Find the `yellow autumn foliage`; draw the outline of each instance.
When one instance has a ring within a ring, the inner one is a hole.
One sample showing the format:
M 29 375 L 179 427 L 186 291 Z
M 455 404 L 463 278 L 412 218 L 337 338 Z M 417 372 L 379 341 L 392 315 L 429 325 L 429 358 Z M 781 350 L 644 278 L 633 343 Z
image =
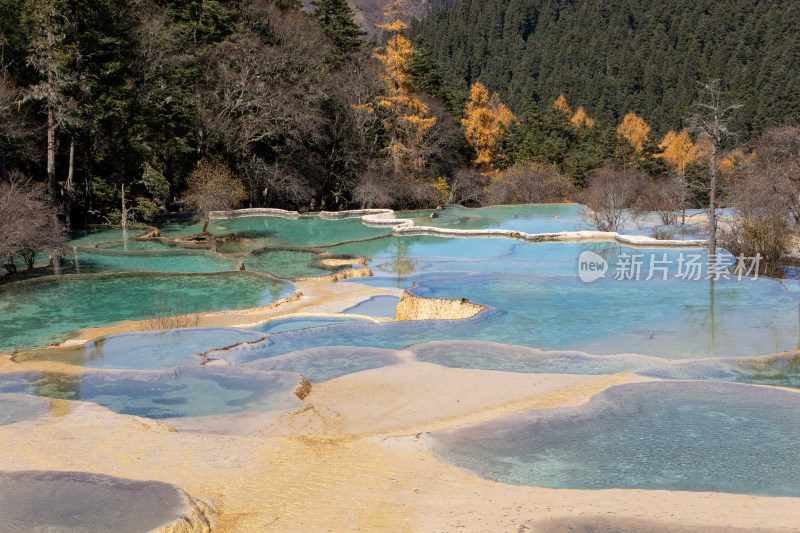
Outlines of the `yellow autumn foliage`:
M 566 113 L 571 115 L 572 111 L 570 107 L 567 103 L 565 96 L 561 93 L 554 102 L 553 107 Z
M 491 95 L 483 84 L 477 82 L 472 85 L 470 97 L 464 112 L 465 116 L 462 121 L 465 131 L 465 136 L 468 143 L 476 152 L 476 157 L 473 161 L 486 172 L 492 171 L 492 160 L 497 154 L 499 141 L 502 135 L 502 126 L 508 124 L 514 117 L 513 113 L 501 102 L 497 92 Z
M 635 147 L 637 151 L 641 151 L 644 143 L 648 138 L 648 134 L 651 128 L 644 120 L 644 119 L 631 110 L 626 115 L 617 130 L 618 133 L 623 136 Z
M 680 133 L 670 130 L 659 145 L 662 152 L 656 155 L 663 158 L 673 172 L 678 172 L 683 176 L 686 165 L 692 162 L 696 154 L 693 153 L 694 144 L 686 130 L 681 131 Z
M 582 105 L 579 107 L 571 119 L 572 124 L 577 128 L 583 126 L 589 128 L 593 127 L 595 123 L 594 119 L 593 119 L 587 115 Z
M 409 165 L 416 171 L 421 172 L 425 164 L 422 154 L 426 135 L 435 124 L 436 118 L 426 116 L 429 111 L 428 106 L 413 94 L 411 83 L 411 71 L 410 66 L 414 52 L 413 46 L 403 33 L 409 27 L 404 21 L 403 0 L 392 0 L 386 7 L 384 12 L 387 22 L 379 26 L 387 31 L 390 35 L 383 50 L 374 55 L 383 64 L 384 70 L 383 80 L 385 84 L 385 92 L 376 99 L 377 106 L 385 110 L 384 126 L 391 135 L 390 143 L 382 150 L 393 163 L 395 174 L 399 174 L 405 165 Z

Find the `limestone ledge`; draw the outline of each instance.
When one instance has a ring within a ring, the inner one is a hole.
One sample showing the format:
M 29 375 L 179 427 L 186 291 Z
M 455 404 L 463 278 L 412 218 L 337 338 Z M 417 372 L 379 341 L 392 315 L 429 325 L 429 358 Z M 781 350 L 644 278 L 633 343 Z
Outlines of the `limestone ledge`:
M 366 266 L 366 261 L 364 257 L 355 257 L 346 259 L 342 258 L 327 257 L 319 260 L 319 264 L 330 267 L 338 267 L 352 265 L 357 265 Z
M 471 302 L 467 299 L 452 299 L 427 298 L 416 296 L 404 290 L 396 309 L 395 321 L 405 321 L 439 319 L 446 320 L 471 318 L 488 307 Z
M 270 216 L 295 219 L 300 217 L 299 212 L 273 208 L 249 208 L 230 211 L 213 211 L 209 213 L 209 219 L 222 219 L 243 217 L 252 216 Z
M 275 308 L 294 302 L 299 301 L 303 295 L 302 291 L 300 289 L 296 289 L 292 295 L 276 300 L 265 306 L 239 310 L 234 311 L 241 314 L 264 312 L 263 311 Z M 205 314 L 214 314 L 213 312 Z
M 214 518 L 214 510 L 208 505 L 200 500 L 194 498 L 181 489 L 178 489 L 185 497 L 188 510 L 183 516 L 172 523 L 154 530 L 154 533 L 210 533 L 215 529 L 216 525 Z
M 590 231 L 557 232 L 532 234 L 513 230 L 496 229 L 465 230 L 441 228 L 433 226 L 416 226 L 412 219 L 395 218 L 394 211 L 387 209 L 377 209 L 375 210 L 364 210 L 346 211 L 333 214 L 324 212 L 319 215 L 325 218 L 343 218 L 360 216 L 364 225 L 379 227 L 391 226 L 393 235 L 428 235 L 455 238 L 508 238 L 521 240 L 527 242 L 585 242 L 612 241 L 632 247 L 697 248 L 707 246 L 706 239 L 688 240 L 661 240 L 651 237 L 620 234 L 616 232 Z
M 363 225 L 374 227 L 391 227 L 395 236 L 412 235 L 428 235 L 455 238 L 510 238 L 532 243 L 539 242 L 615 242 L 631 247 L 656 248 L 701 248 L 707 246 L 707 239 L 685 240 L 666 239 L 662 240 L 647 236 L 626 235 L 616 232 L 594 231 L 583 231 L 540 233 L 534 234 L 511 230 L 497 229 L 464 230 L 441 228 L 433 226 L 416 226 L 413 220 L 396 217 L 395 212 L 390 209 L 361 209 L 335 212 L 325 211 L 318 212 L 320 218 L 334 220 L 349 218 L 360 218 Z M 299 212 L 267 208 L 255 208 L 224 212 L 211 212 L 211 218 L 228 218 L 246 216 L 275 216 L 287 218 L 299 218 Z
M 415 225 L 413 220 L 406 218 L 397 218 L 393 209 L 354 209 L 349 211 L 323 211 L 319 213 L 320 218 L 335 220 L 347 218 L 361 218 L 361 223 L 366 226 L 379 227 L 391 226 L 393 235 L 431 235 L 439 237 L 464 238 L 489 238 L 516 239 L 527 242 L 617 242 L 633 248 L 704 248 L 709 242 L 705 239 L 680 240 L 676 239 L 658 239 L 642 235 L 627 235 L 611 231 L 563 231 L 551 233 L 527 233 L 520 231 L 496 229 L 462 230 Z

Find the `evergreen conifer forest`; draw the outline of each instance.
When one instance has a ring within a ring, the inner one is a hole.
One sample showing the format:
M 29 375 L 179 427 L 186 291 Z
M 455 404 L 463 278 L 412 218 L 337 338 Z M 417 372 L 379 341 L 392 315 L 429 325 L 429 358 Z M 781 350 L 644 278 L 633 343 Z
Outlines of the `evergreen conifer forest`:
M 0 0 L 0 173 L 7 192 L 21 183 L 67 226 L 101 222 L 144 221 L 173 210 L 197 210 L 197 191 L 191 191 L 192 175 L 212 167 L 243 191 L 229 207 L 275 207 L 308 211 L 371 207 L 420 208 L 452 203 L 467 205 L 572 200 L 589 202 L 586 192 L 597 173 L 624 172 L 633 191 L 625 208 L 678 210 L 708 206 L 710 184 L 720 169 L 718 206 L 735 204 L 769 166 L 781 182 L 763 202 L 793 206 L 800 176 L 773 170 L 796 156 L 800 91 L 800 8 L 791 2 L 745 0 L 649 3 L 628 1 L 468 0 L 436 4 L 420 19 L 420 5 L 394 1 L 385 6 L 378 36 L 344 0 L 316 0 L 305 7 L 293 0 Z M 715 141 L 690 123 L 712 87 L 718 97 L 736 108 L 725 120 L 725 134 Z M 20 245 L 5 244 L 10 256 L 20 253 Z M 769 139 L 782 139 L 778 149 Z

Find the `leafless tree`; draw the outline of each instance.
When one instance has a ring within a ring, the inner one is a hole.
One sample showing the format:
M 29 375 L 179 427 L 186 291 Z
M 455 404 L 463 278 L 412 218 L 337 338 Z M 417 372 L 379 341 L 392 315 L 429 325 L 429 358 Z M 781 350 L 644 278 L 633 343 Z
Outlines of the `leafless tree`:
M 361 173 L 358 180 L 353 189 L 353 200 L 360 208 L 385 208 L 394 205 L 395 201 L 394 192 L 395 192 L 394 181 L 388 168 L 384 168 L 382 164 L 378 162 L 373 162 Z
M 477 207 L 487 203 L 487 189 L 490 182 L 490 177 L 481 173 L 477 168 L 463 168 L 456 170 L 449 182 L 450 188 L 447 204 L 458 204 L 470 207 Z
M 396 179 L 392 169 L 382 161 L 372 161 L 359 177 L 358 181 L 353 190 L 353 201 L 364 208 L 377 208 L 390 207 L 398 209 L 412 209 L 432 206 L 437 204 L 438 194 L 432 181 L 418 176 L 409 176 L 400 180 Z
M 26 142 L 30 136 L 32 128 L 27 116 L 26 110 L 22 105 L 22 95 L 20 91 L 5 73 L 0 73 L 0 180 L 8 180 L 8 158 L 13 151 L 19 153 L 21 147 L 27 149 Z
M 181 202 L 192 209 L 204 219 L 203 233 L 206 232 L 209 221 L 209 216 L 212 211 L 229 211 L 236 208 L 244 199 L 246 194 L 240 181 L 234 177 L 227 165 L 219 159 L 202 159 L 187 178 L 187 190 Z
M 788 251 L 792 237 L 800 227 L 800 128 L 789 126 L 770 128 L 753 144 L 754 152 L 744 164 L 734 170 L 729 195 L 731 205 L 737 215 L 728 221 L 720 230 L 723 246 L 736 256 L 754 257 L 758 253 L 762 258 L 762 271 L 779 276 L 779 264 L 784 254 Z
M 194 97 L 196 102 L 201 154 L 219 147 L 233 156 L 232 162 L 247 183 L 250 203 L 256 205 L 275 203 L 295 205 L 299 208 L 310 204 L 318 180 L 325 180 L 320 166 L 306 147 L 325 145 L 326 118 L 320 111 L 320 104 L 331 96 L 323 90 L 328 69 L 324 68 L 328 41 L 313 21 L 282 12 L 269 2 L 250 1 L 248 9 L 255 16 L 270 21 L 269 31 L 280 46 L 269 43 L 255 31 L 242 31 L 238 38 L 218 43 L 209 48 L 206 69 Z M 286 163 L 273 155 L 276 150 L 281 153 L 295 153 L 291 167 L 300 170 L 286 178 Z
M 607 164 L 592 172 L 587 181 L 587 186 L 581 196 L 582 201 L 591 209 L 587 216 L 591 224 L 600 231 L 617 231 L 622 223 L 632 215 L 634 206 L 646 177 L 637 171 L 625 168 L 612 164 Z
M 487 194 L 491 204 L 545 203 L 562 202 L 576 193 L 574 187 L 568 178 L 560 173 L 555 166 L 541 163 L 532 162 L 513 166 L 494 177 L 488 187 Z
M 725 102 L 719 80 L 712 80 L 701 84 L 701 90 L 706 100 L 694 104 L 696 111 L 688 119 L 690 130 L 708 138 L 711 142 L 708 224 L 709 228 L 708 246 L 709 254 L 709 268 L 713 268 L 716 255 L 716 242 L 717 228 L 716 205 L 718 169 L 719 164 L 718 160 L 723 140 L 730 135 L 729 124 L 731 114 L 743 105 Z
M 679 176 L 665 176 L 642 180 L 641 187 L 638 197 L 634 203 L 634 210 L 639 214 L 654 212 L 658 214 L 662 225 L 675 225 L 682 211 L 686 194 L 686 184 Z
M 768 129 L 754 144 L 754 156 L 744 168 L 749 174 L 763 177 L 763 186 L 773 191 L 775 201 L 781 204 L 790 215 L 795 225 L 800 229 L 800 126 L 782 126 Z
M 796 226 L 789 211 L 786 210 L 782 192 L 772 184 L 770 176 L 757 171 L 757 165 L 738 171 L 730 195 L 731 205 L 735 211 L 736 216 L 728 220 L 720 229 L 720 239 L 723 246 L 735 256 L 754 257 L 758 254 L 761 258 L 760 271 L 773 275 L 779 275 L 779 262 L 788 249 Z
M 42 252 L 55 251 L 62 245 L 66 238 L 64 229 L 57 221 L 55 209 L 47 200 L 46 190 L 18 173 L 12 172 L 7 181 L 0 182 L 0 257 L 8 261 L 7 271 L 15 271 L 14 262 L 15 258 L 21 258 L 29 269 L 33 268 L 37 256 Z

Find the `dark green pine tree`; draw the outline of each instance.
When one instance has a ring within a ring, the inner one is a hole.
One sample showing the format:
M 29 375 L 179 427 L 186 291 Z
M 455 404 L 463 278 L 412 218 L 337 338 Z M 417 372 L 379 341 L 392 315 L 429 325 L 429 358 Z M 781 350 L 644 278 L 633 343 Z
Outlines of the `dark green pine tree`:
M 333 40 L 336 50 L 336 56 L 339 58 L 347 56 L 362 46 L 364 42 L 363 38 L 367 33 L 353 21 L 353 13 L 346 0 L 312 0 L 311 3 L 314 7 L 313 15 L 319 22 L 328 36 Z
M 647 139 L 643 144 L 641 152 L 641 157 L 638 162 L 638 168 L 644 173 L 653 176 L 663 175 L 667 173 L 669 169 L 665 160 L 657 155 L 661 150 L 656 139 Z
M 418 90 L 443 101 L 454 115 L 460 116 L 466 100 L 466 95 L 461 95 L 457 102 L 456 98 L 439 73 L 439 67 L 430 55 L 423 38 L 419 37 L 414 42 L 414 52 L 411 63 L 412 76 L 411 81 L 414 88 Z

